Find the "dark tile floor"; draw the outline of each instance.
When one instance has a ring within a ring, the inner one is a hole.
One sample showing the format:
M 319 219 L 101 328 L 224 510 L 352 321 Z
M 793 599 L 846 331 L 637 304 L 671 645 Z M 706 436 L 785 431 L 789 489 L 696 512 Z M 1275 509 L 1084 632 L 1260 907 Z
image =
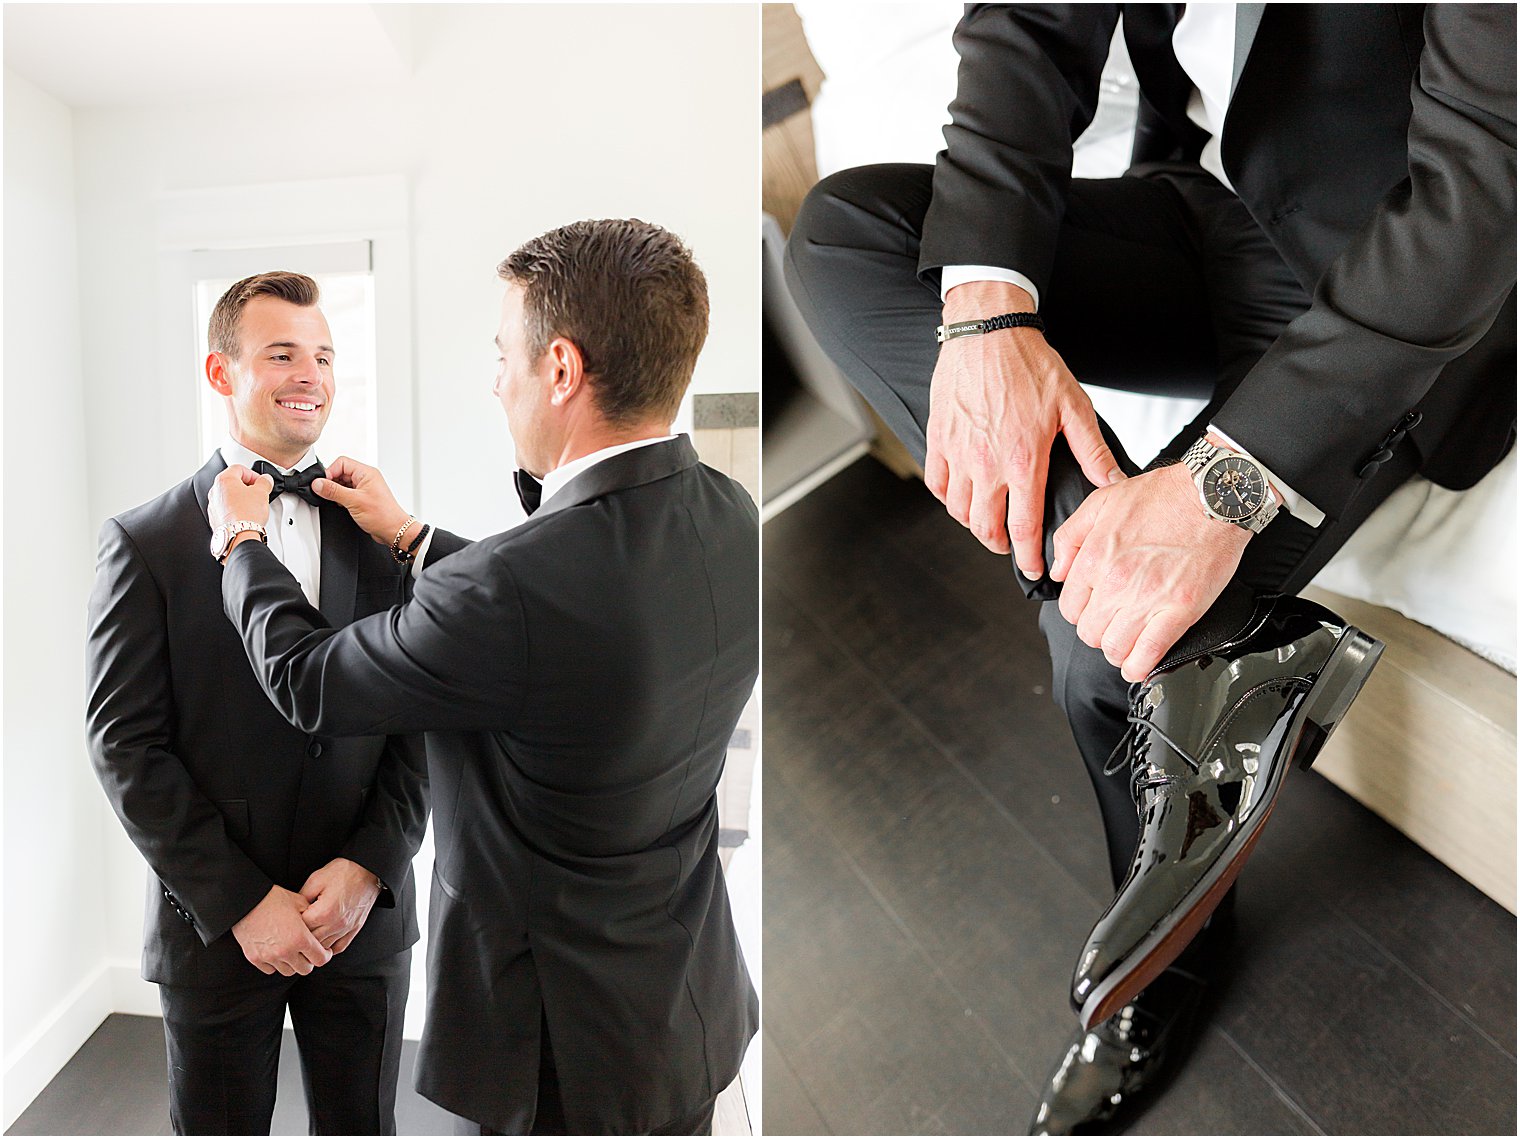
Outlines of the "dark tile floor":
M 1075 950 L 1109 896 L 1096 805 L 1062 717 L 1048 696 L 1049 670 L 1033 607 L 1016 594 L 1005 560 L 981 551 L 918 483 L 902 481 L 865 459 L 765 526 L 765 1129 L 767 1133 L 1022 1133 L 1047 1075 L 1076 1025 L 1065 998 Z M 1240 884 L 1238 956 L 1190 1062 L 1131 1128 L 1138 1133 L 1516 1133 L 1516 919 L 1315 774 L 1293 781 Z
M 5 1134 L 10 1135 L 170 1135 L 163 1027 L 160 1018 L 114 1014 L 109 1017 Z M 403 1045 L 397 1100 L 397 1127 L 400 1135 L 453 1135 L 455 1118 L 411 1090 L 417 1043 L 407 1040 Z M 287 1029 L 281 1050 L 278 1095 L 270 1133 L 274 1135 L 305 1135 L 309 1129 L 294 1033 Z

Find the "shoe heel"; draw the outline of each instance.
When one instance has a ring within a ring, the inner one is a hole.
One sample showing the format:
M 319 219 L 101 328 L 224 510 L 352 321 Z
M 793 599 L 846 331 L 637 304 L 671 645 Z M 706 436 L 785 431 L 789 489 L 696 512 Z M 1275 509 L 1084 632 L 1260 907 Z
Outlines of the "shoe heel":
M 1384 643 L 1352 626 L 1347 625 L 1306 698 L 1304 728 L 1296 758 L 1297 765 L 1302 769 L 1310 768 L 1327 740 L 1361 690 L 1384 650 Z

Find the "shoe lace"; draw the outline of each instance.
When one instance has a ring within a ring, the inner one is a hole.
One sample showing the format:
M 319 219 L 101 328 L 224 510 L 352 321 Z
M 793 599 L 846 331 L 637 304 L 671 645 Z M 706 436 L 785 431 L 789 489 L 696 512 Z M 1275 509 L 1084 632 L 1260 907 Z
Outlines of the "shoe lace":
M 1127 728 L 1105 763 L 1104 774 L 1111 775 L 1120 771 L 1127 757 L 1131 770 L 1131 796 L 1138 805 L 1143 790 L 1167 785 L 1174 780 L 1160 766 L 1149 761 L 1146 748 L 1142 747 L 1142 730 L 1147 729 L 1180 756 L 1195 775 L 1201 770 L 1202 762 L 1150 719 L 1154 706 L 1146 701 L 1142 682 L 1130 686 Z M 1259 692 L 1272 688 L 1289 691 L 1306 690 L 1312 686 L 1312 678 L 1295 676 L 1258 686 L 1242 696 L 1223 722 L 1228 722 L 1243 705 Z
M 1179 755 L 1195 774 L 1199 771 L 1202 763 L 1150 718 L 1154 707 L 1146 701 L 1143 683 L 1130 685 L 1126 729 L 1105 763 L 1104 775 L 1113 775 L 1121 769 L 1127 760 L 1130 766 L 1131 796 L 1137 804 L 1144 790 L 1167 785 L 1173 779 L 1148 759 L 1148 749 L 1141 747 L 1144 729 L 1148 729 L 1152 736 L 1159 739 Z

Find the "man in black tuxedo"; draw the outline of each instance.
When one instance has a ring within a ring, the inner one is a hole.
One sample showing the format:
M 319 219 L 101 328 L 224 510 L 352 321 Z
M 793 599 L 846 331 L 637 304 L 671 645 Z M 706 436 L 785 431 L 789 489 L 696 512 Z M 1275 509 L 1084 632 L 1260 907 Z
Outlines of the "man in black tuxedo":
M 1509 451 L 1515 430 L 1515 11 L 1511 5 L 969 5 L 955 35 L 962 63 L 944 149 L 934 166 L 885 165 L 844 171 L 821 182 L 805 202 L 787 249 L 788 284 L 822 345 L 922 463 L 929 488 L 989 550 L 1012 555 L 1022 588 L 1040 599 L 1061 702 L 1098 793 L 1116 884 L 1130 866 L 1139 827 L 1127 780 L 1104 772 L 1126 729 L 1126 682 L 1142 682 L 1225 591 L 1295 594 L 1385 497 L 1415 472 L 1454 489 L 1471 486 Z M 1095 1127 L 1160 1071 L 1210 965 L 1197 942 L 1190 960 L 1137 1000 L 1131 1025 L 1102 1028 L 1082 1058 L 1080 1036 L 1048 1091 L 1037 1128 Z M 1072 145 L 1094 116 L 1100 72 L 1120 16 L 1142 98 L 1131 169 L 1121 179 L 1071 180 Z M 1076 379 L 1124 389 L 1207 398 L 1205 409 L 1142 474 L 1095 416 Z M 1211 455 L 1242 459 L 1271 489 L 1236 526 L 1202 507 L 1194 470 Z
M 466 1133 L 700 1134 L 710 1130 L 715 1097 L 736 1075 L 759 1012 L 735 934 L 718 854 L 717 786 L 730 736 L 758 673 L 758 530 L 756 509 L 740 485 L 700 464 L 688 439 L 669 432 L 707 332 L 706 281 L 683 244 L 659 227 L 636 221 L 591 221 L 542 234 L 500 264 L 505 290 L 496 389 L 518 452 L 520 493 L 532 517 L 516 528 L 473 543 L 424 527 L 398 507 L 376 470 L 342 462 L 316 489 L 344 503 L 376 541 L 427 559 L 411 600 L 402 608 L 333 630 L 253 532 L 238 536 L 222 581 L 227 612 L 271 698 L 298 728 L 331 736 L 426 730 L 438 845 L 430 917 L 428 1020 L 418 1064 L 418 1091 L 463 1118 Z M 210 522 L 258 519 L 268 491 L 251 470 L 224 471 L 212 489 Z
M 261 511 L 275 529 L 270 539 L 323 623 L 337 627 L 401 601 L 407 570 L 369 542 L 343 509 L 310 493 L 317 441 L 334 399 L 331 338 L 310 277 L 270 272 L 240 281 L 222 296 L 211 318 L 206 379 L 227 402 L 230 436 L 200 471 L 152 501 L 109 520 L 102 530 L 87 642 L 88 738 L 95 769 L 125 829 L 151 868 L 142 973 L 159 985 L 168 1051 L 171 1119 L 177 1134 L 267 1134 L 275 1101 L 277 1061 L 286 1008 L 295 1024 L 313 1134 L 395 1134 L 394 1103 L 412 944 L 418 939 L 411 861 L 425 830 L 427 808 L 426 768 L 420 739 L 382 732 L 348 739 L 292 728 L 266 699 L 222 613 L 220 569 L 205 545 L 205 495 L 227 463 L 256 465 L 279 476 L 281 493 Z

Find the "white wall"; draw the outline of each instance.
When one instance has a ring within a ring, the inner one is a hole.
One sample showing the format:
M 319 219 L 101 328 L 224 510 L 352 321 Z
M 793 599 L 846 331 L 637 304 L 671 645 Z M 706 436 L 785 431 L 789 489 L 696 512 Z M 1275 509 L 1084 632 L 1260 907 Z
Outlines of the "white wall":
M 162 309 L 169 245 L 195 192 L 400 175 L 409 188 L 409 248 L 418 494 L 408 506 L 424 517 L 473 536 L 500 530 L 517 516 L 509 477 L 514 462 L 503 416 L 490 394 L 500 291 L 494 265 L 521 242 L 555 225 L 591 216 L 640 216 L 685 237 L 707 274 L 713 305 L 712 332 L 698 368 L 695 391 L 759 390 L 758 14 L 751 6 L 439 6 L 412 9 L 409 79 L 320 94 L 283 94 L 242 77 L 230 77 L 224 97 L 74 110 L 81 331 L 82 357 L 89 507 L 67 524 L 77 566 L 93 566 L 93 535 L 102 519 L 154 496 L 194 470 L 196 375 Z M 118 1009 L 154 1012 L 151 989 L 132 980 L 140 944 L 143 865 L 112 817 L 102 824 L 108 922 L 103 954 L 114 970 Z M 252 204 L 235 237 L 274 232 L 288 214 L 290 194 L 272 191 Z M 59 632 L 69 693 L 78 705 L 81 629 Z M 289 240 L 344 236 L 345 220 L 325 217 Z M 89 577 L 58 582 L 78 618 Z M 421 987 L 420 947 L 407 1034 L 416 1035 Z M 59 737 L 79 741 L 78 712 Z
M 110 813 L 89 766 L 83 739 L 82 647 L 85 633 L 85 602 L 93 575 L 94 541 L 85 474 L 86 443 L 75 215 L 74 131 L 69 108 L 6 68 L 4 80 L 4 459 L 4 878 L 4 984 L 5 1128 L 111 1009 L 110 981 L 103 968 L 105 933 L 100 922 L 108 878 L 102 839 Z M 141 907 L 141 879 L 131 892 Z
M 510 518 L 512 453 L 503 418 L 490 396 L 500 289 L 494 265 L 522 241 L 558 224 L 588 216 L 640 216 L 676 231 L 690 243 L 709 278 L 714 326 L 697 372 L 696 391 L 758 391 L 758 274 L 757 15 L 750 6 L 488 6 L 433 6 L 413 12 L 413 79 L 336 96 L 249 97 L 241 83 L 236 98 L 146 109 L 89 109 L 76 114 L 83 303 L 92 318 L 85 349 L 92 442 L 105 452 L 91 474 L 91 505 L 101 517 L 148 498 L 184 474 L 182 392 L 198 380 L 151 342 L 157 319 L 152 291 L 128 283 L 153 279 L 161 201 L 187 189 L 400 173 L 410 182 L 420 510 L 472 535 L 497 530 Z M 141 458 L 130 470 L 112 459 L 130 452 Z

